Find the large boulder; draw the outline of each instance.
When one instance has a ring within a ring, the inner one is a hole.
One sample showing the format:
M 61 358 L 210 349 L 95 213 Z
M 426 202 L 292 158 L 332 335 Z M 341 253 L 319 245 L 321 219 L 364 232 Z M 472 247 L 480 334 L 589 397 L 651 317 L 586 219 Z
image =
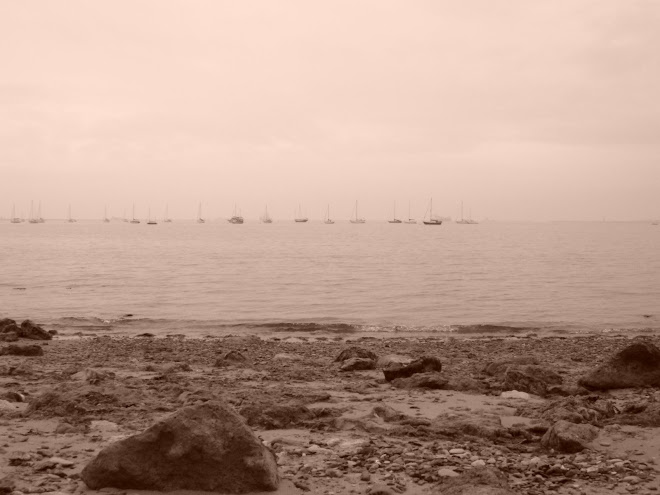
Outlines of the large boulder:
M 106 487 L 126 489 L 169 491 L 176 490 L 200 490 L 221 493 L 244 493 L 252 491 L 273 491 L 278 488 L 279 480 L 275 458 L 262 444 L 237 413 L 224 403 L 211 402 L 183 409 L 139 434 L 112 444 L 101 451 L 81 472 L 81 478 L 89 488 L 96 490 Z
M 343 350 L 340 354 L 336 357 L 335 362 L 343 362 L 350 359 L 357 358 L 367 359 L 375 361 L 378 359 L 377 355 L 373 352 L 369 350 L 354 346 Z
M 442 364 L 439 358 L 431 356 L 424 356 L 406 364 L 394 364 L 382 370 L 387 381 L 391 381 L 398 378 L 406 378 L 418 373 L 439 372 L 442 370 Z
M 577 424 L 562 420 L 560 420 L 549 429 L 541 439 L 541 445 L 547 448 L 551 448 L 563 453 L 577 453 L 587 448 L 589 443 L 593 441 L 598 435 L 599 431 L 597 427 L 587 424 Z
M 616 354 L 608 361 L 579 380 L 578 384 L 592 390 L 602 390 L 650 386 L 655 387 L 660 386 L 660 349 L 648 341 L 640 340 L 628 346 Z
M 18 327 L 15 320 L 8 318 L 2 318 L 4 319 L 0 319 L 0 333 L 4 333 L 13 332 L 18 333 Z
M 46 331 L 40 326 L 34 323 L 30 320 L 24 320 L 21 324 L 18 334 L 19 337 L 22 338 L 34 340 L 52 340 L 52 335 Z
M 526 366 L 522 366 L 510 365 L 504 374 L 504 383 L 503 385 L 505 390 L 516 390 L 530 393 L 545 397 L 548 393 L 549 386 L 562 384 L 563 380 L 562 377 L 556 373 L 543 367 L 530 365 Z

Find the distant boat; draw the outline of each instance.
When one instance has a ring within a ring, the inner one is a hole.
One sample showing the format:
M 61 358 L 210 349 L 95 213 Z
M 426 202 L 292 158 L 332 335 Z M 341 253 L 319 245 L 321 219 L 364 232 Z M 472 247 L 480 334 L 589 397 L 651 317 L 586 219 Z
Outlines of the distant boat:
M 140 222 L 139 220 L 135 218 L 135 205 L 133 204 L 132 214 L 132 218 L 130 221 L 131 224 L 139 224 Z
M 410 200 L 409 202 L 409 210 L 408 219 L 405 221 L 403 222 L 406 224 L 415 224 L 417 223 L 415 219 L 411 218 L 410 205 Z
M 110 221 L 110 220 L 107 215 L 107 206 L 105 206 L 104 209 L 104 215 L 103 222 L 105 223 L 109 223 Z
M 21 218 L 17 217 L 16 218 L 15 209 L 15 203 L 12 207 L 12 212 L 10 220 L 10 223 L 17 223 L 15 224 L 22 223 L 22 222 Z
M 45 223 L 45 219 L 42 217 L 41 208 L 41 202 L 39 202 L 37 211 L 37 215 L 36 220 L 37 218 L 37 223 Z
M 70 223 L 75 223 L 77 220 L 73 218 L 72 219 L 71 212 L 71 207 L 69 204 L 68 209 L 68 213 L 67 222 Z
M 274 222 L 273 221 L 271 217 L 270 217 L 268 213 L 267 207 L 266 205 L 264 214 L 261 218 L 261 222 L 269 224 Z
M 329 211 L 329 205 L 328 203 L 326 218 L 325 216 L 324 223 L 327 224 L 334 224 L 335 222 L 330 218 Z
M 463 213 L 463 202 L 461 202 L 461 216 L 460 220 L 457 220 L 456 223 L 466 225 L 464 224 L 469 224 L 476 223 L 464 218 Z
M 388 223 L 397 224 L 401 224 L 402 222 L 401 220 L 396 218 L 396 202 L 394 203 L 393 212 L 393 219 L 388 221 Z
M 34 216 L 33 201 L 31 201 L 30 212 L 28 222 L 34 224 L 40 223 L 39 222 L 38 218 Z
M 432 197 L 430 201 L 430 206 L 429 210 L 430 212 L 428 221 L 424 220 L 423 223 L 425 225 L 442 225 L 442 220 L 438 219 L 433 216 L 432 207 Z
M 166 205 L 165 213 L 163 221 L 165 223 L 170 223 L 173 221 L 171 220 L 173 219 L 169 218 L 168 211 L 168 205 Z
M 242 224 L 244 223 L 244 219 L 237 210 L 236 205 L 234 207 L 233 216 L 227 221 L 232 224 Z
M 299 205 L 298 214 L 294 219 L 295 222 L 298 223 L 303 223 L 308 222 L 308 218 L 307 217 L 302 215 L 302 212 L 300 204 Z
M 198 208 L 198 212 L 196 222 L 199 223 L 205 223 L 205 221 L 203 217 L 202 216 L 202 208 L 201 203 L 200 201 Z
M 358 212 L 358 203 L 356 199 L 354 211 L 355 211 L 355 217 L 350 218 L 350 223 L 357 224 L 363 224 L 367 222 L 364 218 L 360 218 Z
M 149 207 L 148 212 L 148 216 L 147 225 L 157 225 L 157 221 L 151 218 L 150 209 Z

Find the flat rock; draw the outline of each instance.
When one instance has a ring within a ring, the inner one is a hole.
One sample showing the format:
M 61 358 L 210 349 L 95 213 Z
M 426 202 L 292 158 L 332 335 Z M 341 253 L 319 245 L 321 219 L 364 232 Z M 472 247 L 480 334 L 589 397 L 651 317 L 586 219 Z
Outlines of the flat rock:
M 557 385 L 563 382 L 562 377 L 556 373 L 543 367 L 532 365 L 522 366 L 510 365 L 504 373 L 504 383 L 503 385 L 506 390 L 516 390 L 531 393 L 543 397 L 548 396 L 548 387 L 552 385 Z
M 589 443 L 593 441 L 598 436 L 599 430 L 597 427 L 586 424 L 577 424 L 562 420 L 560 420 L 549 429 L 541 439 L 541 445 L 547 448 L 551 448 L 563 453 L 574 453 L 579 452 L 587 448 Z
M 391 383 L 394 387 L 402 389 L 411 389 L 418 388 L 435 389 L 439 390 L 446 389 L 449 380 L 439 373 L 430 372 L 428 373 L 418 373 L 406 378 L 395 378 Z
M 357 358 L 350 358 L 344 361 L 343 362 L 340 368 L 340 371 L 346 371 L 371 370 L 375 369 L 375 362 L 373 359 L 363 358 L 355 357 Z
M 378 359 L 378 356 L 373 352 L 367 349 L 362 348 L 360 347 L 354 346 L 346 349 L 342 350 L 338 356 L 336 357 L 335 362 L 343 362 L 349 360 L 349 359 L 360 358 L 366 359 L 374 361 Z
M 497 469 L 486 467 L 478 467 L 469 470 L 456 477 L 445 477 L 443 482 L 439 486 L 441 495 L 515 495 L 515 492 L 510 489 L 508 483 L 506 475 Z
M 656 387 L 660 386 L 660 349 L 648 341 L 639 340 L 620 351 L 609 360 L 579 380 L 578 384 L 592 390 L 603 390 L 649 386 Z
M 431 356 L 424 356 L 406 364 L 394 364 L 389 366 L 383 370 L 384 376 L 387 381 L 391 381 L 397 378 L 406 378 L 418 373 L 439 372 L 442 370 L 442 364 L 439 358 Z
M 125 439 L 106 447 L 81 471 L 81 478 L 89 488 L 96 490 L 106 487 L 129 489 L 168 491 L 176 490 L 199 490 L 223 493 L 244 493 L 252 491 L 273 491 L 278 488 L 279 480 L 275 459 L 271 452 L 265 448 L 237 413 L 224 403 L 209 402 L 204 404 L 183 409 L 139 434 Z
M 44 353 L 43 348 L 39 345 L 19 345 L 11 344 L 0 349 L 0 355 L 32 356 L 42 356 Z

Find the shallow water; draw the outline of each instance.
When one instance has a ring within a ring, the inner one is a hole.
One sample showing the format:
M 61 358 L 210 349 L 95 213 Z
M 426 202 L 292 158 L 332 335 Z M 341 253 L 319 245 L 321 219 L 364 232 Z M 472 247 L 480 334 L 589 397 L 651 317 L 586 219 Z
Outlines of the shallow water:
M 61 331 L 136 333 L 143 331 L 203 335 L 246 332 L 350 334 L 354 332 L 512 332 L 514 326 L 539 332 L 630 331 L 660 330 L 660 228 L 646 223 L 484 223 L 477 225 L 444 224 L 440 227 L 372 222 L 361 225 L 281 222 L 231 225 L 224 221 L 197 224 L 189 221 L 151 226 L 143 224 L 49 221 L 44 224 L 0 224 L 0 317 L 31 318 Z M 463 325 L 498 325 L 485 328 L 459 328 Z

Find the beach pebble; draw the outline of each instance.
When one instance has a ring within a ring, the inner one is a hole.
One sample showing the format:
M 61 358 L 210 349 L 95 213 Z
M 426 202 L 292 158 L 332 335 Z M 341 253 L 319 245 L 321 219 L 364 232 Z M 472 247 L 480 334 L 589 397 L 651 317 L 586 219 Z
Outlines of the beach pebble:
M 458 473 L 452 469 L 448 468 L 442 468 L 437 471 L 437 475 L 442 478 L 446 478 L 457 477 L 459 476 L 459 473 Z
M 530 398 L 530 394 L 526 392 L 523 392 L 515 390 L 510 390 L 512 391 L 505 391 L 501 393 L 500 397 L 507 399 L 520 399 L 529 400 Z

